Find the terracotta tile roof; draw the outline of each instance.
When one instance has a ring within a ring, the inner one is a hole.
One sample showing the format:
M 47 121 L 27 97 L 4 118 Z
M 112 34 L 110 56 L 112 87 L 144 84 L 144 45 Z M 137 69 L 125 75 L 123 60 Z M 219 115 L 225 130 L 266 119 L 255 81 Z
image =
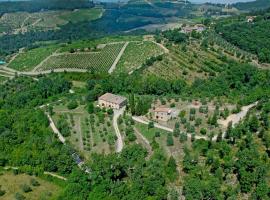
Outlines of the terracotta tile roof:
M 116 104 L 120 104 L 124 102 L 125 100 L 126 102 L 126 98 L 121 96 L 116 95 L 109 93 L 107 93 L 99 97 L 99 100 L 101 100 Z

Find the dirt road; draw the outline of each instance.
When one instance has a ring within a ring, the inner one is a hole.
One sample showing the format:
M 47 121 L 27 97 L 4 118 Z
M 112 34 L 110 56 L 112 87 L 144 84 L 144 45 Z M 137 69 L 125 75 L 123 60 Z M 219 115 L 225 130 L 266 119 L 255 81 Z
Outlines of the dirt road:
M 114 71 L 116 67 L 124 52 L 129 43 L 130 42 L 126 42 L 122 48 L 120 52 L 115 60 L 113 64 L 109 70 L 108 73 L 110 74 Z
M 250 109 L 258 104 L 258 102 L 256 102 L 247 106 L 243 106 L 241 109 L 241 112 L 234 114 L 231 115 L 226 118 L 228 119 L 222 120 L 218 120 L 218 123 L 223 126 L 227 128 L 230 122 L 232 122 L 233 127 L 234 126 L 240 122 L 247 114 Z
M 124 113 L 125 109 L 125 107 L 124 107 L 119 110 L 114 110 L 113 122 L 113 126 L 117 137 L 116 146 L 116 152 L 118 153 L 122 151 L 124 145 L 123 141 L 122 136 L 119 129 L 118 124 L 117 122 L 119 117 Z

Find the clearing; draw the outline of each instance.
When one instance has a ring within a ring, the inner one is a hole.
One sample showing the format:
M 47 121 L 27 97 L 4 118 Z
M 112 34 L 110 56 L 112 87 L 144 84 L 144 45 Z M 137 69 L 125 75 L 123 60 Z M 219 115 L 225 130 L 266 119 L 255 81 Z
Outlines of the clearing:
M 5 191 L 5 195 L 0 198 L 3 200 L 8 200 L 15 199 L 16 192 L 26 197 L 27 200 L 31 200 L 44 199 L 44 200 L 51 199 L 55 198 L 59 192 L 61 188 L 58 186 L 50 182 L 43 180 L 40 178 L 23 174 L 14 175 L 13 173 L 9 172 L 2 172 L 0 175 L 0 183 L 1 189 Z M 23 192 L 22 188 L 20 187 L 25 184 L 26 184 L 31 187 L 32 191 L 27 193 Z M 41 185 L 37 186 L 33 186 L 31 183 L 31 179 L 34 179 Z

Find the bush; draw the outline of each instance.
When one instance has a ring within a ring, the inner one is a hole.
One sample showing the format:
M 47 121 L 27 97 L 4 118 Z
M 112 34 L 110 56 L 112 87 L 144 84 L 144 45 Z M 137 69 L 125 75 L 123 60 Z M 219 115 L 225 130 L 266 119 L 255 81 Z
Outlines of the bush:
M 207 131 L 205 128 L 202 128 L 200 131 L 200 132 L 202 135 L 206 135 Z
M 25 200 L 26 198 L 26 197 L 19 193 L 16 193 L 15 195 L 15 199 L 18 200 Z
M 180 136 L 179 140 L 181 143 L 187 141 L 187 134 L 185 133 L 181 133 Z
M 148 129 L 154 128 L 154 122 L 149 122 L 148 127 Z
M 160 132 L 155 132 L 155 137 L 160 137 Z
M 167 146 L 173 146 L 174 144 L 174 142 L 172 134 L 171 133 L 167 135 Z
M 73 100 L 74 101 L 69 102 L 67 106 L 68 109 L 71 110 L 75 109 L 79 106 L 78 105 L 77 101 Z
M 40 184 L 36 179 L 32 178 L 30 181 L 31 185 L 36 187 L 39 186 L 40 186 Z
M 0 197 L 5 195 L 6 191 L 1 189 L 2 186 L 0 184 Z
M 21 187 L 21 188 L 25 194 L 26 193 L 33 191 L 32 190 L 30 186 L 26 184 L 23 184 Z

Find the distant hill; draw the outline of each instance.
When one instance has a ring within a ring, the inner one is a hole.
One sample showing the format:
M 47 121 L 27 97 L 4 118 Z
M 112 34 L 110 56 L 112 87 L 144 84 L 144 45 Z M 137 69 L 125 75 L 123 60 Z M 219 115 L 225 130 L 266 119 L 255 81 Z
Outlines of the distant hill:
M 87 8 L 93 7 L 94 5 L 93 3 L 87 0 L 48 0 L 44 1 L 42 0 L 22 1 L 8 1 L 0 0 L 0 15 L 4 13 L 16 12 L 20 11 L 31 12 L 37 12 L 41 10 L 59 10 L 64 9 L 68 10 L 72 9 Z
M 270 1 L 268 0 L 257 0 L 252 2 L 238 3 L 234 4 L 234 8 L 235 7 L 240 10 L 246 10 L 250 11 L 259 10 L 265 9 L 270 7 Z
M 248 17 L 244 16 L 240 18 L 226 19 L 222 20 L 217 24 L 216 29 L 217 33 L 219 33 L 228 41 L 242 49 L 243 49 L 257 55 L 260 61 L 270 63 L 270 43 L 269 39 L 270 21 L 270 11 L 269 9 L 263 12 L 257 12 L 256 16 L 253 22 L 247 22 L 247 18 Z

